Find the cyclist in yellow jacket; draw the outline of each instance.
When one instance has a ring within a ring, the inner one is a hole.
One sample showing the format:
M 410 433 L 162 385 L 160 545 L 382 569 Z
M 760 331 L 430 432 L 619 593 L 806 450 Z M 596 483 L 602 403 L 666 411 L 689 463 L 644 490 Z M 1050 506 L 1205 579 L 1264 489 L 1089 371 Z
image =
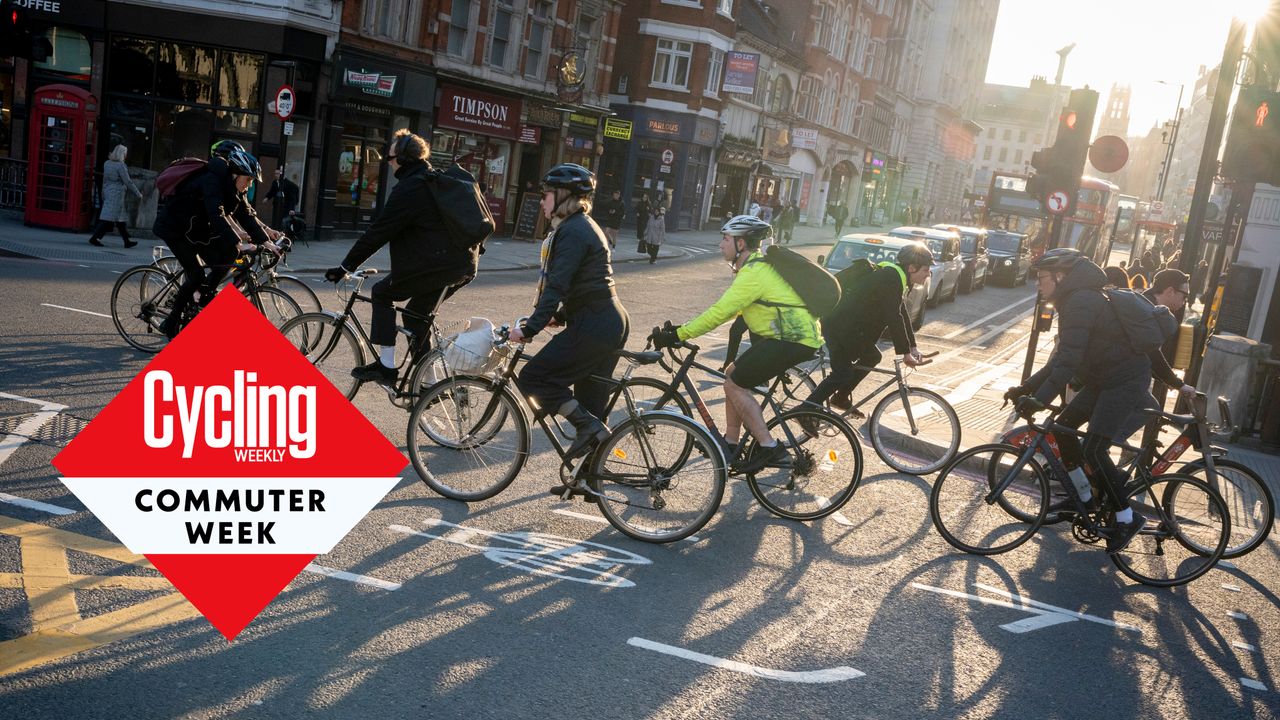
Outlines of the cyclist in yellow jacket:
M 767 382 L 799 363 L 812 357 L 822 342 L 816 319 L 806 308 L 802 299 L 772 266 L 765 262 L 760 249 L 762 242 L 772 236 L 771 225 L 750 215 L 740 215 L 729 220 L 722 228 L 721 252 L 735 274 L 733 283 L 717 302 L 700 316 L 677 328 L 668 325 L 655 336 L 655 346 L 662 348 L 703 335 L 741 314 L 753 337 L 752 346 L 725 370 L 726 420 L 725 440 L 730 446 L 731 455 L 739 441 L 743 423 L 762 448 L 733 470 L 742 473 L 753 473 L 765 467 L 781 467 L 790 462 L 790 455 L 768 432 L 760 403 L 754 397 L 750 389 Z

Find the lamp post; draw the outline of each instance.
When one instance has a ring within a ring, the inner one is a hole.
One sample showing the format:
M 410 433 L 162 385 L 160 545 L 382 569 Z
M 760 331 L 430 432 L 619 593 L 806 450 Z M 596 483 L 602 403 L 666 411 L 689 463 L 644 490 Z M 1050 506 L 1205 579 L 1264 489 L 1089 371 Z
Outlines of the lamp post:
M 1163 201 L 1164 193 L 1177 141 L 1182 115 L 1181 102 L 1186 84 L 1179 84 L 1179 92 L 1175 112 L 1175 117 L 1172 123 L 1171 136 L 1167 144 L 1167 150 L 1161 171 L 1156 200 Z M 1159 84 L 1171 85 L 1172 84 L 1158 79 Z

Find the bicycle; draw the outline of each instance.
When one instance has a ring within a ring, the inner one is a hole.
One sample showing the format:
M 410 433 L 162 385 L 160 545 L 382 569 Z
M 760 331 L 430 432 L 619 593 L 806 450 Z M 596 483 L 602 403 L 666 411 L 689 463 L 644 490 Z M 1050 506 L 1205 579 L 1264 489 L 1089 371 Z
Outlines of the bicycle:
M 748 486 L 758 502 L 773 514 L 792 520 L 813 520 L 835 513 L 852 497 L 862 477 L 863 457 L 856 433 L 843 419 L 821 407 L 807 403 L 788 409 L 783 407 L 777 391 L 786 381 L 785 375 L 778 375 L 766 389 L 754 388 L 753 392 L 765 398 L 764 409 L 773 417 L 766 423 L 769 430 L 781 429 L 786 446 L 793 450 L 792 468 L 772 468 L 772 474 L 746 474 Z M 672 379 L 666 382 L 652 378 L 630 378 L 629 389 L 646 388 L 640 403 L 655 410 L 661 410 L 671 403 L 686 417 L 690 417 L 690 399 L 703 423 L 723 443 L 723 438 L 688 372 L 695 368 L 723 381 L 723 373 L 696 360 L 700 347 L 686 341 L 668 349 L 663 367 L 671 367 Z M 730 464 L 729 476 L 736 476 L 733 466 L 737 460 L 748 460 L 758 447 L 749 434 L 747 440 L 734 448 L 724 445 Z M 844 481 L 843 470 L 847 466 L 852 470 L 849 480 Z M 676 349 L 688 352 L 683 359 L 677 355 Z M 838 464 L 842 469 L 838 475 L 832 474 Z M 830 483 L 824 481 L 825 475 L 831 475 Z
M 294 240 L 290 233 L 276 243 L 280 250 L 280 254 L 268 253 L 258 253 L 256 259 L 255 280 L 261 286 L 277 289 L 286 293 L 298 304 L 302 312 L 318 312 L 324 309 L 318 296 L 307 284 L 297 277 L 280 273 L 277 269 L 282 265 L 287 266 L 287 254 L 292 251 Z M 166 246 L 158 245 L 152 248 L 153 266 L 170 273 L 182 273 L 181 265 L 175 256 L 166 254 Z
M 184 277 L 183 273 L 170 273 L 154 265 L 141 265 L 126 271 L 114 284 L 111 296 L 111 316 L 117 331 L 125 341 L 138 350 L 151 353 L 159 352 L 170 340 L 160 328 L 171 313 L 175 297 Z M 277 327 L 303 312 L 297 302 L 284 291 L 260 285 L 253 270 L 253 256 L 261 250 L 256 248 L 241 253 L 232 265 L 219 267 L 232 269 L 230 284 L 243 294 Z M 192 299 L 178 325 L 179 330 L 194 318 L 202 303 Z
M 1108 537 L 1113 527 L 1104 508 L 1090 508 L 1080 497 L 1060 458 L 1052 451 L 1047 438 L 1054 433 L 1082 434 L 1055 421 L 1063 408 L 1049 406 L 1050 415 L 1043 423 L 1029 422 L 1031 436 L 1023 447 L 1002 443 L 980 445 L 960 453 L 939 474 L 930 496 L 930 515 L 936 530 L 949 544 L 969 554 L 992 555 L 1007 552 L 1028 541 L 1045 523 L 1048 513 L 1050 476 L 1061 485 L 1075 510 L 1070 517 L 1073 538 L 1082 543 L 1095 544 Z M 1140 583 L 1161 588 L 1184 584 L 1210 571 L 1225 552 L 1230 536 L 1230 521 L 1223 498 L 1202 479 L 1174 473 L 1153 477 L 1139 464 L 1135 481 L 1127 487 L 1130 506 L 1147 519 L 1145 525 L 1125 548 L 1108 556 L 1122 573 Z M 1048 465 L 1048 475 L 1037 458 L 1037 452 Z M 1121 443 L 1118 447 L 1139 451 Z
M 719 508 L 727 478 L 726 463 L 720 444 L 707 429 L 687 417 L 666 411 L 640 411 L 626 384 L 636 367 L 657 362 L 661 353 L 619 350 L 616 355 L 629 363 L 621 379 L 593 376 L 591 380 L 612 385 L 607 405 L 610 411 L 620 397 L 626 401 L 627 415 L 604 440 L 580 460 L 567 457 L 563 429 L 549 415 L 533 415 L 560 459 L 564 484 L 552 491 L 564 500 L 575 493 L 596 504 L 608 522 L 625 535 L 644 542 L 663 543 L 684 539 L 703 527 Z M 410 458 L 422 481 L 441 496 L 470 503 L 491 498 L 507 488 L 527 463 L 532 438 L 529 423 L 530 404 L 514 382 L 515 370 L 525 351 L 523 343 L 511 348 L 505 326 L 493 342 L 506 358 L 501 370 L 491 375 L 451 375 L 422 392 L 411 411 L 407 433 Z
M 1138 453 L 1119 468 L 1127 474 L 1133 473 L 1135 467 L 1142 466 L 1147 473 L 1157 477 L 1167 473 L 1188 449 L 1193 448 L 1202 453 L 1202 457 L 1183 463 L 1175 472 L 1203 479 L 1221 495 L 1226 503 L 1231 517 L 1231 540 L 1222 558 L 1234 559 L 1253 551 L 1267 539 L 1274 524 L 1275 504 L 1273 494 L 1265 481 L 1247 465 L 1226 458 L 1228 450 L 1210 443 L 1208 422 L 1204 412 L 1205 400 L 1203 393 L 1197 393 L 1190 415 L 1156 414 L 1157 432 L 1153 432 Z M 1028 426 L 1018 426 L 1002 435 L 1001 442 L 1024 447 L 1032 432 Z M 1176 425 L 1182 428 L 1180 434 L 1157 457 L 1159 426 Z M 1051 436 L 1047 443 L 1056 455 L 1059 449 Z M 1227 401 L 1219 397 L 1219 404 Z

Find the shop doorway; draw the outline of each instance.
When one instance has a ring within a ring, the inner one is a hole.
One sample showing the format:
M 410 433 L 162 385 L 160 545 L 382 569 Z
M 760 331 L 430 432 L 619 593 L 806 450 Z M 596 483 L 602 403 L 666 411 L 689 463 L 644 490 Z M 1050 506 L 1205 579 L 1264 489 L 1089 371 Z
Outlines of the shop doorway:
M 385 149 L 387 144 L 386 129 L 361 125 L 349 124 L 344 126 L 335 184 L 335 212 L 336 228 L 344 230 L 362 230 L 372 223 L 378 205 Z

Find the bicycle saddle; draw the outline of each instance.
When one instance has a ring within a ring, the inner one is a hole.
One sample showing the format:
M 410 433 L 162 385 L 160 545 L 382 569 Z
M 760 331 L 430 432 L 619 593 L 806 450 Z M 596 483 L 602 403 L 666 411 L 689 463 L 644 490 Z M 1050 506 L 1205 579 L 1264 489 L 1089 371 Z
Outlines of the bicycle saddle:
M 619 350 L 616 355 L 619 357 L 641 365 L 646 365 L 655 363 L 662 359 L 662 353 L 659 351 L 649 351 L 635 352 L 624 350 Z
M 1197 422 L 1197 418 L 1193 415 L 1180 415 L 1164 412 L 1157 409 L 1148 408 L 1143 410 L 1144 414 L 1149 417 L 1159 417 L 1173 424 L 1180 426 L 1187 426 Z

